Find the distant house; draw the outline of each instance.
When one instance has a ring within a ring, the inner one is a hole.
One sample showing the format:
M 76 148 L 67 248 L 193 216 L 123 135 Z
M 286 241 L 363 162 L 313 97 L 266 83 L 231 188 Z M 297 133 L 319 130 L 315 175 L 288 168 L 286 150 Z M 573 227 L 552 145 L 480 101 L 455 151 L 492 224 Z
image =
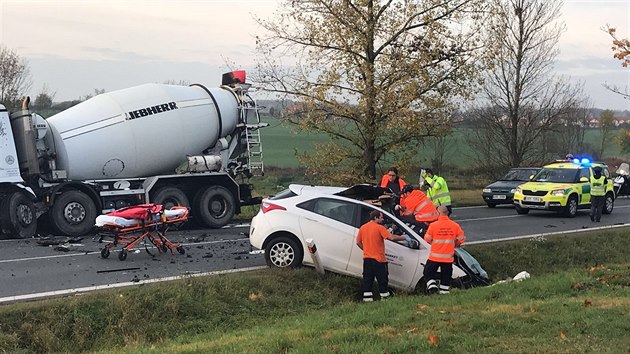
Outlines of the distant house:
M 624 115 L 615 114 L 613 118 L 613 123 L 615 127 L 626 126 L 630 126 L 630 116 Z M 598 128 L 600 127 L 599 116 L 591 116 L 588 120 L 588 127 L 591 128 Z
M 628 116 L 619 116 L 615 115 L 613 119 L 613 121 L 616 127 L 618 127 L 622 125 L 630 125 L 630 117 Z

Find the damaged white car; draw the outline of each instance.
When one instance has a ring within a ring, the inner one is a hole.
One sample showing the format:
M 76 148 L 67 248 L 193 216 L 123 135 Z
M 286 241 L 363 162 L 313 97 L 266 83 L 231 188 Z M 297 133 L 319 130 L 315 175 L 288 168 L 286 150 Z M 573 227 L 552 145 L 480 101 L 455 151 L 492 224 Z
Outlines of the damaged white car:
M 393 201 L 393 196 L 380 187 L 369 185 L 357 185 L 350 188 L 295 185 L 290 185 L 288 189 L 272 197 L 263 200 L 259 213 L 252 219 L 249 236 L 252 246 L 264 250 L 267 264 L 271 267 L 297 267 L 301 265 L 314 265 L 306 244 L 306 239 L 312 239 L 315 243 L 321 264 L 325 270 L 360 278 L 362 277 L 363 253 L 355 243 L 359 227 L 369 220 L 369 213 L 374 210 L 381 210 L 385 217 L 384 226 L 389 228 L 392 233 L 409 235 L 415 242 L 408 243 L 404 241 L 397 242 L 386 240 L 385 251 L 389 266 L 389 282 L 392 287 L 409 291 L 417 289 L 424 290 L 423 270 L 429 253 L 429 245 L 407 225 L 398 219 L 389 211 Z M 490 284 L 486 273 L 472 256 L 459 247 L 456 251 L 453 277 L 455 286 L 466 287 Z

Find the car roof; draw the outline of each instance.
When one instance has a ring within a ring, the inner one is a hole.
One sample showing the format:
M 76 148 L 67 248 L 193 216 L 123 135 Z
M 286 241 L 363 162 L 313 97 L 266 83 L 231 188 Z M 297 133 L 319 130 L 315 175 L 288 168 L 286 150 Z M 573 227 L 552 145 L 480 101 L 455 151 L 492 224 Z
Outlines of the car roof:
M 601 167 L 607 168 L 607 164 L 599 162 L 594 162 L 586 164 L 579 163 L 575 163 L 571 161 L 555 161 L 555 162 L 548 164 L 543 167 L 548 168 L 554 168 L 573 169 L 588 168 L 600 166 Z

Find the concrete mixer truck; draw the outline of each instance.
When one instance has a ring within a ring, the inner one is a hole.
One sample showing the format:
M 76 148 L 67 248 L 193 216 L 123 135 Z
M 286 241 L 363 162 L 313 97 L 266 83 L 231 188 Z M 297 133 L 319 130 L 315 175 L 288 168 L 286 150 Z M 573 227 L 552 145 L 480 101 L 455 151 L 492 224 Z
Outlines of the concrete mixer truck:
M 148 84 L 101 94 L 46 119 L 28 109 L 28 99 L 23 103 L 21 111 L 11 113 L 0 103 L 0 225 L 3 233 L 20 238 L 36 235 L 38 221 L 53 233 L 75 236 L 89 233 L 98 215 L 126 206 L 144 203 L 164 204 L 166 208 L 176 205 L 190 207 L 193 218 L 210 227 L 217 228 L 226 225 L 243 206 L 260 203 L 260 198 L 252 197 L 252 186 L 246 183 L 251 176 L 263 173 L 262 146 L 258 129 L 266 125 L 260 122 L 259 107 L 249 94 L 244 70 L 224 74 L 221 87 L 211 88 L 198 84 L 187 86 Z

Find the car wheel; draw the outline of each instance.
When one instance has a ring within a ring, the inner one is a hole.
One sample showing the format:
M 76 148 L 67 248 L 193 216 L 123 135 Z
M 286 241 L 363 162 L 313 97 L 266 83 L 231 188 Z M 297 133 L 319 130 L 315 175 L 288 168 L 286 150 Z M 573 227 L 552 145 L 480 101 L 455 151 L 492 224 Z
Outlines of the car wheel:
M 565 216 L 572 218 L 576 216 L 578 207 L 578 201 L 576 196 L 572 195 L 567 202 L 564 212 Z
M 300 245 L 294 240 L 288 237 L 283 236 L 272 239 L 265 248 L 265 258 L 266 262 L 269 267 L 288 268 L 294 268 L 298 267 L 302 264 L 303 254 L 302 246 Z
M 612 193 L 608 193 L 605 198 L 605 201 L 603 210 L 603 214 L 611 214 L 613 210 L 614 206 L 614 197 Z
M 496 204 L 494 203 L 487 203 L 487 206 L 490 208 L 495 208 L 496 206 Z
M 517 213 L 517 214 L 521 215 L 528 214 L 530 210 L 531 209 L 523 208 L 519 205 L 515 205 L 515 209 Z
M 428 295 L 426 281 L 424 277 L 422 277 L 418 282 L 415 287 L 415 291 L 413 291 L 417 294 L 426 295 Z

